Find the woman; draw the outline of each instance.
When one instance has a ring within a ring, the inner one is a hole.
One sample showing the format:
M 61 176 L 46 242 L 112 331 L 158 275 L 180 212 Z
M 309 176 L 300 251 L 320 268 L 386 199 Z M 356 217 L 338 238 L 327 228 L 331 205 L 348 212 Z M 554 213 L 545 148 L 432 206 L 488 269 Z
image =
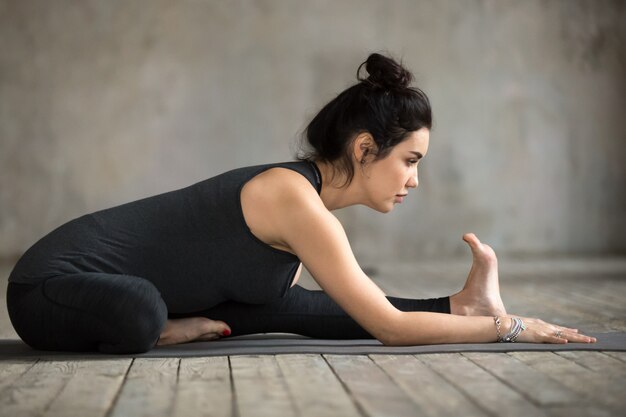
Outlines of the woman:
M 372 53 L 356 72 L 359 82 L 341 93 L 321 110 L 307 127 L 306 135 L 311 151 L 296 161 L 239 168 L 184 188 L 78 217 L 51 232 L 26 251 L 10 275 L 7 302 L 10 318 L 19 336 L 34 349 L 82 351 L 95 350 L 110 353 L 148 352 L 153 346 L 215 339 L 222 336 L 269 332 L 290 332 L 318 338 L 375 338 L 387 345 L 400 345 L 510 341 L 559 343 L 596 341 L 579 333 L 575 330 L 537 320 L 507 315 L 499 293 L 496 257 L 492 249 L 470 234 L 463 236 L 473 252 L 474 262 L 463 290 L 453 296 L 424 300 L 416 300 L 386 296 L 361 270 L 351 250 L 343 228 L 330 211 L 359 203 L 386 214 L 418 185 L 417 165 L 428 152 L 431 111 L 428 99 L 420 89 L 408 87 L 413 75 L 389 57 Z M 296 285 L 303 263 L 324 291 L 309 291 Z M 365 63 L 369 77 L 363 80 L 358 74 Z

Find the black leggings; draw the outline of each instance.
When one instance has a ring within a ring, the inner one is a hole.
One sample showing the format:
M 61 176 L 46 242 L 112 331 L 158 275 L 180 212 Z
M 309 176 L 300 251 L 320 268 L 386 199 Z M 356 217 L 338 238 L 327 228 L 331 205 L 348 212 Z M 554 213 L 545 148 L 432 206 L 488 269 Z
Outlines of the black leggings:
M 311 291 L 297 285 L 289 289 L 285 297 L 265 304 L 250 304 L 228 301 L 206 310 L 182 314 L 168 314 L 167 308 L 157 288 L 149 281 L 142 278 L 100 273 L 81 273 L 52 277 L 36 284 L 26 284 L 10 282 L 7 291 L 7 305 L 10 319 L 14 328 L 22 340 L 35 349 L 63 351 L 99 351 L 105 353 L 139 353 L 147 351 L 154 347 L 168 318 L 200 316 L 223 321 L 231 328 L 233 336 L 257 333 L 293 333 L 316 338 L 329 339 L 369 339 L 374 338 L 348 315 L 329 297 L 322 291 Z M 387 299 L 398 309 L 404 311 L 425 311 L 450 313 L 449 297 L 422 300 L 391 297 Z

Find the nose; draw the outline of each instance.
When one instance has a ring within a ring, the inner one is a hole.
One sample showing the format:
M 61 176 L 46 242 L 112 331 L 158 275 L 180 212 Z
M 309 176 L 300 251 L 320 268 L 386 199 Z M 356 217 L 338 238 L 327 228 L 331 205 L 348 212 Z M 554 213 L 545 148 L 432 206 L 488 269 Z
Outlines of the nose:
M 407 188 L 417 188 L 418 184 L 419 184 L 417 168 L 416 167 L 414 175 L 411 176 L 406 184 Z

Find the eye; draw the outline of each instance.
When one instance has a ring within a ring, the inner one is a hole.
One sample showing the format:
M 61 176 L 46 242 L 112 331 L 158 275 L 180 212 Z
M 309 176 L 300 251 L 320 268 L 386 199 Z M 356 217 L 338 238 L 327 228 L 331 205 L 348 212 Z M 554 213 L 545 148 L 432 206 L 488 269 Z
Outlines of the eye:
M 414 159 L 407 161 L 411 164 L 417 164 L 418 162 L 418 160 Z

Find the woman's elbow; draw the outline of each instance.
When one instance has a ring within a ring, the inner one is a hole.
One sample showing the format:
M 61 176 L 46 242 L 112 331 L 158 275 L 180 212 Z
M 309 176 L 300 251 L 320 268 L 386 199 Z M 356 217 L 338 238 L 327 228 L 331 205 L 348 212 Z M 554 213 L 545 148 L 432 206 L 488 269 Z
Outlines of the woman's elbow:
M 386 346 L 397 346 L 400 342 L 401 338 L 399 337 L 400 333 L 399 329 L 401 321 L 402 315 L 402 311 L 398 311 L 396 317 L 388 321 L 386 325 L 381 329 L 379 329 L 376 335 L 376 339 Z
M 385 346 L 397 346 L 394 340 L 387 338 L 378 338 L 379 343 L 380 342 Z

